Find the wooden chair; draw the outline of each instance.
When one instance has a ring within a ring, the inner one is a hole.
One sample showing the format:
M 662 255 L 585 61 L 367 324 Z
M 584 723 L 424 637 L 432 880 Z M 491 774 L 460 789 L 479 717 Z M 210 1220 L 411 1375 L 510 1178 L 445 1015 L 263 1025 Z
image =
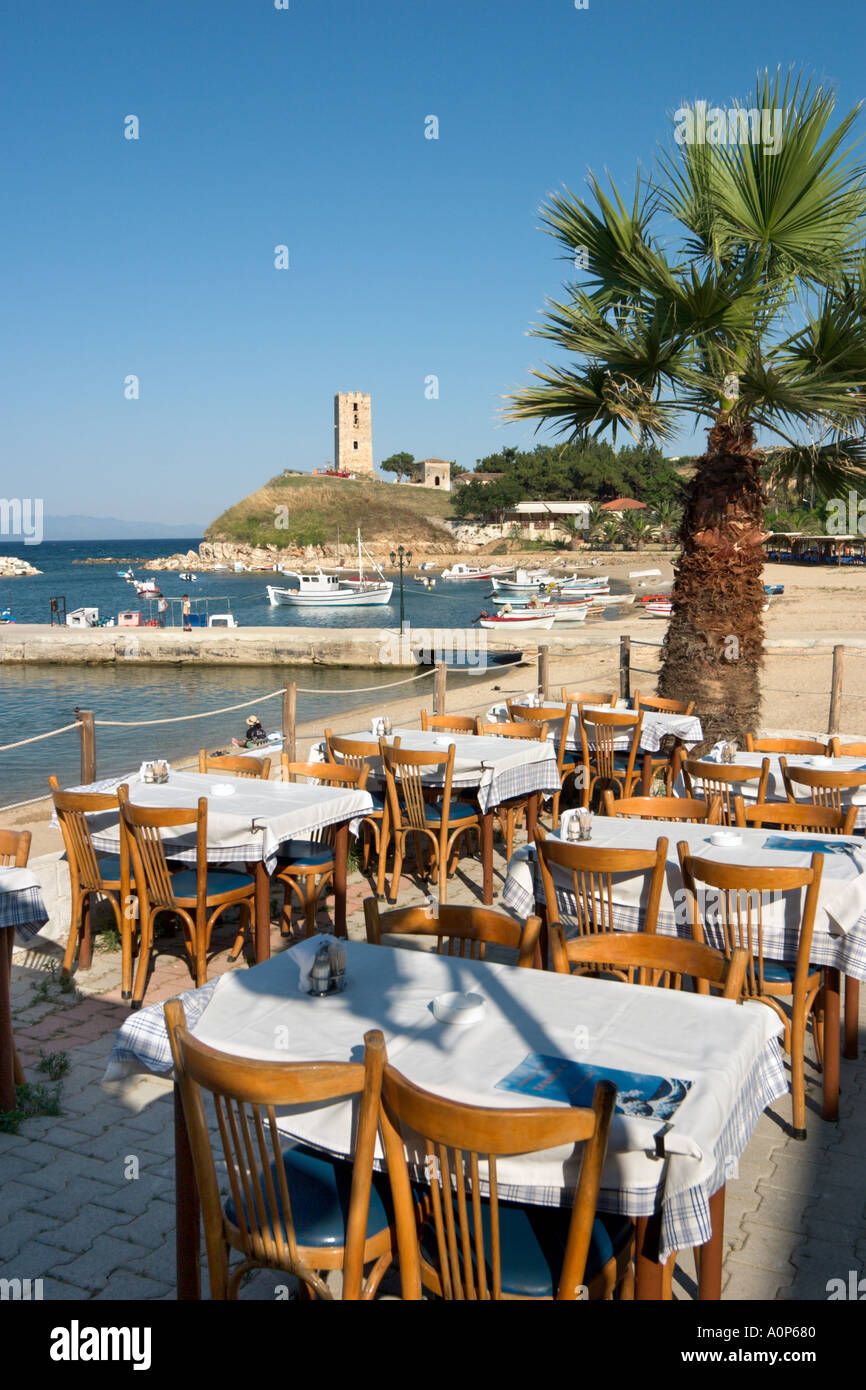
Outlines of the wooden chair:
M 617 696 L 610 692 L 569 692 L 564 685 L 561 689 L 561 699 L 563 703 L 572 703 L 575 707 L 581 704 L 588 704 L 594 706 L 615 706 Z
M 686 702 L 670 698 L 641 696 L 640 691 L 635 691 L 632 701 L 632 709 L 644 713 L 665 713 L 688 716 L 694 713 L 694 701 Z M 672 785 L 675 775 L 674 754 L 680 751 L 681 746 L 673 735 L 666 735 L 661 744 L 662 751 L 656 756 L 650 756 L 651 778 L 655 777 L 658 772 L 663 772 L 667 794 L 670 795 Z
M 396 902 L 408 836 L 412 835 L 418 872 L 426 871 L 426 848 L 431 848 L 433 873 L 438 871 L 438 895 L 441 903 L 446 899 L 448 873 L 456 867 L 458 843 L 473 830 L 481 842 L 481 817 L 477 806 L 468 801 L 451 798 L 455 748 L 453 744 L 444 752 L 416 752 L 386 745 L 383 740 L 380 751 L 386 775 L 389 817 L 394 843 L 394 860 L 389 901 Z M 440 772 L 443 778 L 442 790 L 433 801 L 431 783 L 424 781 L 424 775 Z
M 18 832 L 6 829 L 0 829 L 0 866 L 27 867 L 31 845 L 32 835 L 28 829 Z
M 119 856 L 100 856 L 93 845 L 88 814 L 110 812 L 119 817 L 118 794 L 66 792 L 60 789 L 57 778 L 52 775 L 48 780 L 65 848 L 70 877 L 70 927 L 62 970 L 67 976 L 71 973 L 77 951 L 79 969 L 88 970 L 92 962 L 91 914 L 93 895 L 103 897 L 111 906 L 121 944 L 122 999 L 132 998 L 132 966 L 135 930 L 135 917 L 122 897 L 135 891 L 126 835 L 121 833 Z
M 601 790 L 616 788 L 621 796 L 629 796 L 639 775 L 635 768 L 636 755 L 639 747 L 643 716 L 641 712 L 635 713 L 589 709 L 582 703 L 577 706 L 583 754 L 583 805 L 588 808 L 591 804 L 593 791 L 601 784 Z M 616 751 L 615 744 L 624 731 L 631 731 L 631 742 L 627 752 Z
M 327 827 L 318 838 L 290 840 L 281 845 L 274 877 L 283 885 L 282 935 L 291 936 L 291 900 L 294 893 L 304 914 L 305 933 L 308 938 L 316 932 L 316 915 L 323 892 L 333 884 L 336 862 L 332 829 Z M 284 752 L 281 756 L 282 782 L 315 781 L 316 785 L 364 790 L 369 772 L 367 764 L 356 766 L 334 763 L 313 763 L 291 762 Z M 232 955 L 238 956 L 240 948 L 237 941 Z
M 694 701 L 686 702 L 670 698 L 641 696 L 640 691 L 635 691 L 632 700 L 632 707 L 635 711 L 642 710 L 656 712 L 677 714 L 687 716 L 694 713 Z
M 372 1299 L 392 1259 L 392 1235 L 389 1227 L 387 1183 L 372 1176 L 385 1041 L 380 1031 L 366 1033 L 364 1063 L 327 1062 L 283 1063 L 243 1059 L 218 1051 L 196 1040 L 187 1029 L 182 1003 L 175 998 L 164 1005 L 177 1082 L 182 1099 L 203 1220 L 211 1299 L 236 1299 L 242 1277 L 255 1267 L 281 1270 L 296 1277 L 307 1297 L 333 1298 L 321 1271 L 343 1269 L 343 1299 Z M 290 1106 L 310 1107 L 349 1100 L 359 1103 L 354 1154 L 345 1160 L 286 1143 L 277 1126 L 276 1108 Z M 231 1197 L 222 1205 L 214 1149 L 203 1100 L 206 1092 L 213 1100 Z M 241 1262 L 230 1270 L 231 1251 L 241 1254 Z M 372 1261 L 372 1268 L 364 1281 L 364 1266 Z
M 721 824 L 721 800 L 717 795 L 709 801 L 675 797 L 638 796 L 615 799 L 611 791 L 604 791 L 604 814 L 611 817 L 628 817 L 641 819 L 667 821 L 678 821 L 716 825 Z
M 711 984 L 723 998 L 741 1000 L 748 965 L 748 951 L 738 947 L 729 958 L 722 952 L 699 942 L 640 932 L 604 932 L 570 939 L 554 957 L 554 968 L 561 973 L 571 973 L 573 967 L 577 967 L 576 973 L 586 973 L 587 968 L 610 973 L 610 966 L 625 972 L 629 983 L 682 990 L 684 979 L 693 980 L 695 993 L 709 994 Z
M 549 724 L 557 720 L 562 720 L 562 728 L 557 749 L 557 765 L 561 790 L 554 793 L 551 806 L 552 830 L 558 830 L 561 794 L 570 778 L 574 780 L 580 765 L 576 754 L 567 747 L 572 708 L 571 702 L 566 702 L 563 710 L 556 706 L 544 706 L 538 707 L 516 704 L 509 700 L 507 704 L 510 719 L 516 722 L 543 724 Z
M 798 767 L 789 768 L 786 757 L 781 756 L 779 761 L 785 787 L 789 802 L 796 802 L 796 788 L 807 788 L 812 805 L 828 807 L 843 811 L 847 809 L 844 803 L 845 795 L 866 787 L 866 772 L 848 772 Z
M 447 1300 L 554 1299 L 561 1301 L 579 1299 L 585 1286 L 593 1299 L 631 1294 L 632 1225 L 628 1219 L 595 1214 L 616 1090 L 609 1081 L 597 1084 L 591 1110 L 564 1106 L 537 1108 L 483 1108 L 441 1098 L 414 1085 L 386 1062 L 382 1083 L 381 1126 L 394 1208 L 403 1300 L 421 1300 L 422 1287 Z M 582 1143 L 582 1164 L 571 1209 L 521 1206 L 499 1199 L 497 1159 Z M 417 1203 L 422 1171 L 429 1194 L 421 1205 Z
M 504 914 L 484 907 L 439 905 L 436 916 L 427 904 L 382 913 L 375 898 L 367 898 L 364 903 L 367 942 L 382 946 L 382 935 L 436 937 L 436 953 L 484 960 L 486 944 L 494 944 L 510 948 L 517 953 L 516 966 L 531 967 L 540 963 L 538 945 L 541 922 L 539 917 L 531 916 L 523 924 Z
M 755 738 L 751 733 L 747 733 L 747 751 L 754 751 L 783 754 L 814 755 L 832 755 L 830 743 L 798 738 Z
M 768 826 L 781 831 L 801 831 L 807 833 L 835 833 L 848 836 L 853 834 L 858 808 L 852 804 L 845 811 L 819 805 L 785 802 L 762 803 L 746 806 L 741 796 L 736 796 L 734 800 L 735 822 L 739 828 Z
M 374 809 L 361 818 L 362 868 L 364 872 L 368 870 L 371 841 L 377 857 L 377 894 L 384 897 L 387 852 L 390 840 L 390 821 L 386 794 L 377 785 L 375 789 L 370 789 Z M 326 750 L 330 761 L 356 767 L 371 766 L 371 760 L 379 760 L 379 741 L 366 741 L 336 737 L 330 729 L 325 729 Z
M 604 848 L 588 843 L 569 843 L 545 837 L 539 832 L 535 842 L 546 907 L 550 943 L 555 969 L 559 969 L 566 956 L 566 930 L 560 903 L 566 903 L 570 935 L 583 936 L 615 932 L 614 880 L 619 876 L 644 875 L 646 882 L 639 917 L 640 930 L 648 934 L 655 934 L 662 890 L 665 882 L 668 839 L 659 837 L 655 850 Z
M 515 831 L 519 822 L 525 820 L 529 836 L 531 820 L 536 819 L 542 802 L 541 793 L 535 792 L 501 801 L 492 811 L 498 820 L 506 840 L 506 861 L 510 860 L 513 850 Z M 547 740 L 548 726 L 545 720 L 540 723 L 529 721 L 504 721 L 486 724 L 479 717 L 477 721 L 477 732 L 480 736 L 525 739 L 542 742 Z
M 828 745 L 828 751 L 831 756 L 836 757 L 843 756 L 866 757 L 866 742 L 853 742 L 842 745 L 839 736 L 833 736 Z
M 227 774 L 241 778 L 268 780 L 270 776 L 271 759 L 252 756 L 224 755 L 209 755 L 206 749 L 201 749 L 199 755 L 199 774 L 207 774 L 217 772 Z
M 723 864 L 691 856 L 689 845 L 682 841 L 678 846 L 682 874 L 691 913 L 693 939 L 699 941 L 709 940 L 730 957 L 737 948 L 745 948 L 748 958 L 744 995 L 771 1006 L 785 1025 L 785 1046 L 791 1055 L 793 1124 L 795 1138 L 806 1138 L 804 1056 L 806 1023 L 818 1000 L 822 982 L 822 969 L 810 966 L 810 954 L 823 865 L 823 854 L 812 854 L 809 869 Z M 765 957 L 763 914 L 765 893 L 773 903 L 778 893 L 796 893 L 798 906 L 805 888 L 795 967 Z M 823 1056 L 823 1022 L 813 1017 L 817 1055 Z M 790 1022 L 778 999 L 789 998 L 793 1009 Z
M 474 716 L 442 715 L 430 714 L 423 708 L 420 713 L 422 730 L 437 730 L 456 733 L 474 735 L 476 731 L 476 720 Z
M 687 758 L 682 761 L 683 782 L 689 797 L 708 800 L 718 796 L 721 802 L 723 824 L 730 826 L 734 824 L 733 798 L 737 793 L 738 788 L 745 784 L 756 784 L 756 801 L 761 802 L 765 801 L 770 765 L 770 758 L 764 758 L 760 769 L 751 769 L 746 766 L 734 764 L 724 764 Z
M 154 922 L 164 912 L 173 913 L 182 924 L 190 967 L 197 987 L 206 983 L 207 957 L 214 924 L 228 907 L 237 906 L 242 914 L 238 941 L 242 942 L 244 931 L 252 922 L 254 899 L 254 879 L 248 875 L 228 872 L 209 871 L 207 861 L 207 798 L 199 798 L 197 809 L 140 807 L 129 803 L 127 785 L 118 788 L 121 821 L 127 832 L 140 910 L 140 947 L 131 1007 L 140 1008 L 145 993 L 154 945 Z M 196 859 L 194 868 L 170 873 L 160 830 L 192 827 L 195 833 Z M 237 944 L 229 959 L 236 959 L 240 948 Z

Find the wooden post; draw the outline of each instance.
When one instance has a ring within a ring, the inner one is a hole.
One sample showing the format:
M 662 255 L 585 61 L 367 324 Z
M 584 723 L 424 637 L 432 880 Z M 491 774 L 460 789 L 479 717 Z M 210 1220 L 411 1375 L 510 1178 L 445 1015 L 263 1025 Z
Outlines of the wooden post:
M 546 702 L 549 697 L 549 646 L 539 644 L 538 651 L 538 693 L 540 698 Z
M 620 697 L 625 700 L 630 699 L 630 637 L 623 634 L 620 638 L 620 667 L 619 671 L 620 689 Z
M 289 682 L 284 690 L 282 706 L 282 724 L 283 750 L 287 753 L 289 762 L 296 762 L 296 724 L 297 686 L 295 682 Z
M 92 710 L 82 710 L 76 707 L 75 712 L 79 727 L 81 745 L 80 768 L 80 779 L 82 785 L 88 785 L 96 781 L 96 759 L 94 713 Z
M 443 716 L 446 712 L 446 680 L 447 668 L 445 663 L 440 661 L 435 664 L 433 700 L 433 714 Z
M 845 647 L 837 644 L 833 649 L 833 657 L 831 691 L 828 725 L 828 733 L 833 734 L 839 733 L 841 712 L 843 665 Z

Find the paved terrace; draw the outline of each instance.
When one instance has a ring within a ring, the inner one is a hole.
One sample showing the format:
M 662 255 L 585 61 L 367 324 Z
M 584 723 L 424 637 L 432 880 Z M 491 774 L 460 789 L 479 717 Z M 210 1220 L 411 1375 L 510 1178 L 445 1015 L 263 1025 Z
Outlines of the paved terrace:
M 16 1040 L 28 1080 L 46 1079 L 35 1068 L 42 1054 L 67 1053 L 70 1067 L 62 1082 L 61 1115 L 25 1120 L 17 1135 L 0 1134 L 0 1276 L 43 1279 L 45 1299 L 174 1299 L 172 1083 L 152 1077 L 134 1077 L 105 1089 L 100 1083 L 116 1031 L 128 1013 L 120 998 L 120 951 L 97 948 L 91 970 L 74 975 L 74 993 L 59 987 L 60 947 L 42 950 L 15 951 L 13 1005 Z M 761 1117 L 734 1179 L 728 1182 L 723 1298 L 734 1300 L 825 1300 L 830 1278 L 862 1277 L 866 1260 L 866 1185 L 863 1180 L 863 1154 L 866 1149 L 866 1058 L 842 1062 L 840 1124 L 826 1124 L 820 1117 L 821 1082 L 807 1042 L 808 1140 L 799 1143 L 788 1136 L 790 1103 L 787 1096 Z M 185 962 L 177 956 L 180 940 L 163 939 L 145 1003 L 164 1001 L 192 986 Z M 449 902 L 480 902 L 480 864 L 464 858 L 449 888 Z M 364 940 L 362 903 L 372 890 L 357 871 L 349 877 L 349 936 Z M 696 1271 L 690 1251 L 681 1255 L 673 1285 L 674 1299 L 693 1299 Z M 246 1282 L 243 1298 L 272 1299 L 286 1277 L 262 1271 Z M 214 938 L 223 949 L 209 969 L 212 975 L 228 968 L 226 953 L 233 931 L 228 924 Z M 407 877 L 401 886 L 400 906 L 422 899 L 420 884 Z M 502 843 L 497 841 L 496 880 L 500 888 L 506 871 Z M 389 1275 L 380 1296 L 399 1294 L 399 1283 Z M 274 925 L 271 951 L 287 948 Z

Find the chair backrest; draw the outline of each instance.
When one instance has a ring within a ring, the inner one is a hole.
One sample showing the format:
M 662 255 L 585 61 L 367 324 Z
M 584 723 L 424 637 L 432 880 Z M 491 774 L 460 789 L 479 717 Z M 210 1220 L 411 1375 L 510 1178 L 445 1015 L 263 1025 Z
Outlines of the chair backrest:
M 641 932 L 605 932 L 570 939 L 565 942 L 565 950 L 554 957 L 554 969 L 568 974 L 574 966 L 580 972 L 590 968 L 603 972 L 608 965 L 620 972 L 625 970 L 629 983 L 682 990 L 684 979 L 694 981 L 695 992 L 709 994 L 711 985 L 716 986 L 724 998 L 741 999 L 749 958 L 745 949 L 737 948 L 729 959 L 724 953 L 700 942 Z
M 325 729 L 325 740 L 328 757 L 331 762 L 340 762 L 357 767 L 363 765 L 367 759 L 379 757 L 379 742 L 372 739 L 368 741 L 338 737 L 333 735 L 330 729 Z
M 764 909 L 777 901 L 777 895 L 796 891 L 801 913 L 801 921 L 794 981 L 794 991 L 805 988 L 823 865 L 823 854 L 812 854 L 809 868 L 796 868 L 722 864 L 691 855 L 688 842 L 680 842 L 677 846 L 694 940 L 713 943 L 729 957 L 738 948 L 745 948 L 748 958 L 744 992 L 750 996 L 764 995 L 767 983 L 764 972 Z
M 564 1301 L 580 1297 L 616 1093 L 611 1082 L 597 1084 L 591 1110 L 560 1106 L 540 1108 L 482 1108 L 445 1099 L 421 1089 L 386 1063 L 382 1084 L 381 1125 L 395 1214 L 403 1299 L 420 1300 L 423 1279 L 447 1299 L 489 1300 L 503 1298 L 497 1159 L 568 1145 L 583 1144 L 582 1160 L 555 1298 Z M 429 1206 L 438 1260 L 434 1267 L 421 1252 L 410 1162 L 415 1181 L 423 1176 L 430 1188 Z M 482 1210 L 482 1196 L 489 1199 Z
M 32 835 L 29 830 L 15 832 L 4 828 L 0 833 L 0 866 L 26 867 L 29 857 Z
M 576 705 L 583 703 L 595 706 L 615 705 L 616 696 L 610 692 L 569 692 L 564 685 L 561 689 L 561 700 Z
M 749 732 L 746 737 L 748 751 L 806 755 L 832 755 L 830 743 L 800 738 L 756 738 Z
M 626 785 L 629 786 L 640 741 L 643 718 L 642 712 L 613 711 L 590 709 L 582 701 L 578 706 L 578 710 L 584 767 L 594 767 L 596 775 L 602 780 L 612 780 L 618 771 L 622 776 L 622 769 L 616 764 L 617 741 L 622 739 L 624 733 L 630 735 L 627 767 L 625 773 Z M 589 791 L 589 786 L 587 781 L 587 798 Z
M 786 757 L 780 756 L 780 766 L 789 801 L 795 801 L 797 786 L 808 788 L 812 804 L 841 810 L 845 809 L 843 803 L 845 794 L 861 788 L 866 788 L 866 772 L 838 771 L 788 766 Z
M 665 821 L 679 821 L 717 825 L 721 820 L 721 800 L 717 795 L 709 800 L 701 800 L 685 797 L 651 797 L 637 796 L 616 799 L 609 788 L 604 793 L 604 811 L 606 815 Z
M 531 916 L 522 924 L 500 912 L 484 907 L 439 904 L 435 917 L 431 907 L 424 905 L 381 912 L 377 900 L 371 897 L 365 900 L 364 905 L 367 939 L 370 944 L 382 945 L 382 935 L 417 936 L 437 936 L 437 953 L 473 959 L 485 959 L 486 944 L 495 944 L 511 948 L 518 953 L 517 966 L 530 968 L 541 961 L 537 951 L 541 922 L 539 917 Z
M 620 876 L 633 877 L 642 873 L 646 879 L 646 888 L 642 898 L 640 927 L 647 933 L 655 933 L 665 873 L 668 839 L 659 837 L 655 850 L 605 848 L 589 843 L 570 843 L 544 836 L 543 832 L 536 831 L 535 841 L 545 898 L 552 950 L 555 958 L 557 949 L 564 947 L 565 935 L 562 918 L 565 914 L 574 925 L 568 929 L 582 935 L 613 931 L 615 927 L 614 879 Z
M 507 704 L 511 721 L 518 722 L 551 725 L 554 721 L 561 720 L 562 724 L 557 753 L 557 763 L 561 774 L 564 764 L 573 705 L 565 701 L 565 709 L 554 706 L 544 706 L 536 707 L 517 704 L 508 700 Z
M 107 811 L 119 812 L 118 794 L 70 792 L 61 790 L 56 777 L 52 775 L 48 779 L 53 801 L 64 842 L 74 892 L 76 885 L 83 890 L 102 891 L 104 882 L 98 857 L 92 841 L 90 825 L 87 819 L 88 813 Z M 121 856 L 126 852 L 125 840 L 121 835 Z
M 398 830 L 407 823 L 414 828 L 427 831 L 430 827 L 425 814 L 426 792 L 430 783 L 424 781 L 424 774 L 437 769 L 444 769 L 443 786 L 441 797 L 441 821 L 447 823 L 456 746 L 452 744 L 442 752 L 418 752 L 390 746 L 383 741 L 379 747 L 385 771 L 389 808 L 393 826 Z
M 292 1212 L 292 1196 L 280 1156 L 287 1143 L 277 1128 L 277 1107 L 321 1105 L 360 1096 L 348 1212 L 343 1298 L 360 1298 L 384 1050 L 384 1036 L 376 1030 L 365 1034 L 364 1063 L 334 1062 L 274 1063 L 228 1055 L 197 1041 L 188 1031 L 182 1003 L 175 998 L 164 1006 L 178 1086 L 181 1094 L 201 1204 L 212 1292 L 216 1298 L 225 1298 L 229 1289 L 227 1235 L 251 1263 L 276 1264 L 289 1271 L 324 1299 L 333 1296 L 315 1268 L 314 1252 L 299 1247 Z M 236 1235 L 224 1214 L 209 1128 L 202 1093 L 212 1095 L 235 1216 Z
M 734 825 L 733 798 L 738 787 L 746 783 L 756 783 L 756 801 L 765 801 L 770 765 L 770 758 L 764 758 L 759 769 L 736 764 L 724 764 L 687 758 L 682 761 L 682 776 L 688 795 L 700 799 L 711 799 L 718 796 L 721 801 L 723 822 L 728 825 Z
M 838 810 L 831 806 L 815 805 L 810 803 L 774 802 L 746 806 L 741 796 L 735 796 L 734 801 L 735 823 L 740 828 L 769 826 L 784 831 L 824 832 L 853 835 L 859 807 L 852 804 L 845 810 Z
M 634 710 L 642 710 L 687 715 L 691 715 L 694 710 L 694 701 L 686 702 L 674 699 L 655 696 L 651 697 L 642 696 L 639 691 L 635 691 L 632 700 L 632 706 Z
M 195 827 L 196 853 L 197 898 L 203 902 L 207 889 L 207 799 L 200 797 L 197 808 L 155 808 L 132 805 L 128 798 L 128 788 L 125 784 L 118 788 L 121 821 L 127 832 L 134 874 L 139 894 L 146 893 L 150 906 L 174 908 L 175 898 L 160 830 L 185 826 Z
M 270 776 L 271 760 L 254 756 L 226 755 L 209 755 L 206 749 L 201 749 L 199 755 L 199 773 L 204 774 L 215 772 L 222 772 L 241 778 L 246 778 L 268 780 Z
M 483 723 L 480 716 L 477 721 L 477 733 L 482 736 L 521 739 L 543 742 L 547 739 L 548 726 L 546 722 L 538 724 L 530 722 L 511 722 Z
M 428 713 L 426 709 L 422 709 L 420 713 L 422 730 L 435 729 L 457 733 L 470 734 L 474 735 L 476 731 L 476 717 L 444 714 L 440 715 Z
M 358 766 L 351 764 L 328 762 L 307 763 L 290 761 L 287 754 L 283 753 L 281 757 L 281 778 L 283 782 L 306 781 L 315 780 L 318 785 L 334 787 L 345 786 L 360 790 L 365 788 L 370 769 L 368 764 L 363 763 Z
M 833 736 L 828 746 L 828 750 L 831 756 L 835 757 L 842 756 L 847 756 L 866 757 L 866 742 L 853 742 L 842 745 L 839 736 Z

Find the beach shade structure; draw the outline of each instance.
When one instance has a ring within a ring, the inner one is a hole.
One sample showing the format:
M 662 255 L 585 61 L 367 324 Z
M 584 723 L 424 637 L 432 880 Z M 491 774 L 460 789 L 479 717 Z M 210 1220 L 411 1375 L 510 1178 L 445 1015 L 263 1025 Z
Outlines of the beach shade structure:
M 416 868 L 419 873 L 426 873 L 426 851 L 430 850 L 432 858 L 431 872 L 437 876 L 439 902 L 446 901 L 448 874 L 456 868 L 460 843 L 467 845 L 473 831 L 481 845 L 481 815 L 476 803 L 452 798 L 452 783 L 456 745 L 451 744 L 445 752 L 417 752 L 391 746 L 381 741 L 380 752 L 385 772 L 391 832 L 394 840 L 394 856 L 389 901 L 396 902 L 407 841 L 411 837 L 415 853 Z
M 413 906 L 382 912 L 376 899 L 370 897 L 364 903 L 367 940 L 372 945 L 383 946 L 383 935 L 398 938 L 436 936 L 436 948 L 439 954 L 482 960 L 486 958 L 486 946 L 490 944 L 509 949 L 515 953 L 514 964 L 520 967 L 532 967 L 541 963 L 538 948 L 541 920 L 533 914 L 524 924 L 503 913 L 484 907 L 442 904 Z
M 189 1032 L 181 1000 L 170 1000 L 164 1010 L 202 1212 L 211 1299 L 236 1299 L 242 1277 L 256 1267 L 277 1270 L 297 1277 L 307 1297 L 334 1298 L 322 1274 L 332 1269 L 343 1269 L 342 1297 L 352 1301 L 372 1298 L 393 1258 L 386 1180 L 373 1174 L 384 1044 L 383 1034 L 373 1030 L 366 1035 L 363 1062 L 272 1062 L 239 1058 L 198 1042 Z M 347 1160 L 287 1143 L 278 1129 L 277 1109 L 335 1106 L 348 1100 L 357 1104 L 357 1126 L 352 1156 Z M 230 1197 L 222 1203 L 215 1150 L 228 1178 Z M 211 1100 L 216 1113 L 218 1140 L 209 1127 L 204 1097 Z M 233 1251 L 242 1257 L 233 1269 L 230 1264 Z M 365 1281 L 364 1266 L 372 1265 Z
M 525 795 L 504 799 L 493 810 L 500 823 L 506 842 L 506 860 L 510 860 L 513 850 L 515 829 L 520 821 L 525 819 L 528 839 L 532 836 L 541 802 L 540 792 L 531 792 Z M 476 731 L 479 736 L 534 740 L 540 742 L 546 741 L 548 733 L 547 721 L 538 723 L 530 721 L 504 721 L 486 724 L 479 717 L 476 722 Z

